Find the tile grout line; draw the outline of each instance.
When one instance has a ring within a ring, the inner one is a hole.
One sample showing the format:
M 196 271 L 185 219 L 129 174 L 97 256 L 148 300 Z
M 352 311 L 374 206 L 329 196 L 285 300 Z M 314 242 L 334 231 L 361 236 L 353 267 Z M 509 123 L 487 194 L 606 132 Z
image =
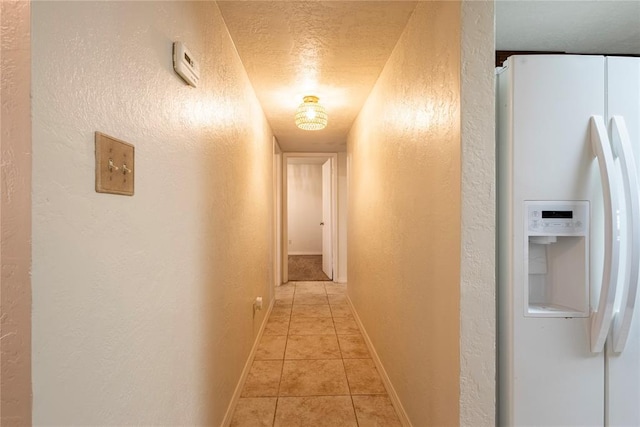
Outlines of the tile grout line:
M 276 417 L 278 406 L 279 398 L 280 397 L 276 396 L 276 402 L 275 404 L 273 416 L 272 423 L 271 422 L 272 427 L 275 426 Z
M 284 350 L 282 356 L 282 365 L 271 426 L 275 426 L 279 406 L 282 398 L 328 397 L 345 396 L 349 396 L 352 406 L 355 424 L 360 427 L 350 382 L 346 372 L 345 358 L 339 338 L 340 336 L 349 335 L 362 335 L 360 328 L 358 326 L 358 332 L 349 334 L 338 334 L 336 323 L 336 319 L 344 319 L 353 318 L 353 315 L 347 316 L 334 316 L 333 306 L 328 301 L 328 294 L 325 286 L 323 286 L 325 292 L 323 296 L 327 299 L 327 303 L 320 305 L 329 305 L 330 316 L 333 329 L 332 334 L 301 334 L 297 335 L 291 333 L 291 326 L 294 320 L 293 311 L 295 306 L 304 306 L 300 307 L 304 314 L 305 306 L 313 306 L 321 304 L 295 304 L 295 297 L 303 295 L 313 295 L 311 294 L 301 293 L 301 289 L 298 288 L 298 282 L 294 286 L 290 312 L 287 321 L 287 329 Z M 314 361 L 316 360 L 341 360 L 345 378 L 347 382 L 348 394 L 325 394 L 297 396 L 285 396 L 281 395 L 281 390 L 284 374 L 284 365 L 286 361 Z M 287 359 L 286 354 L 289 344 L 289 339 L 294 336 L 331 336 L 335 337 L 338 347 L 339 353 L 339 357 L 335 358 Z M 306 317 L 303 315 L 295 319 L 327 319 L 330 317 Z M 372 358 L 366 357 L 348 358 L 351 359 L 360 359 L 367 360 Z M 268 320 L 273 319 L 270 315 Z
M 342 363 L 349 390 L 350 398 L 352 406 L 354 418 L 355 419 L 356 427 L 360 426 L 358 419 L 357 412 L 353 398 L 353 394 L 350 383 L 348 374 L 346 372 L 346 368 L 344 360 L 345 360 L 340 343 L 336 328 L 336 336 L 338 344 L 342 358 Z M 332 317 L 334 328 L 335 330 L 335 317 Z M 333 309 L 332 312 L 333 315 Z M 326 291 L 326 286 L 325 289 Z
M 273 422 L 272 427 L 275 426 L 276 416 L 277 416 L 278 404 L 280 400 L 280 390 L 282 382 L 282 379 L 284 375 L 284 366 L 286 351 L 290 334 L 289 335 L 291 324 L 293 308 L 297 286 L 294 283 L 294 289 L 292 298 L 291 303 L 291 310 L 289 314 L 287 326 L 287 332 L 285 342 L 285 346 L 284 351 L 282 357 L 282 365 L 278 387 L 276 395 L 276 404 L 274 409 Z
M 352 408 L 353 407 L 355 417 L 356 421 L 356 425 L 359 427 L 360 425 L 358 418 L 358 414 L 353 397 L 353 392 L 351 395 Z M 357 327 L 359 332 L 361 333 L 360 328 L 356 323 L 356 325 Z M 352 313 L 351 312 L 351 307 L 349 307 L 349 311 L 352 316 L 354 314 Z M 345 368 L 345 373 L 346 371 L 346 366 Z M 344 364 L 344 360 L 343 358 L 343 362 Z M 347 378 L 348 380 L 348 375 Z
M 360 426 L 357 414 L 357 409 L 356 411 L 355 403 L 353 399 L 353 395 L 350 396 L 352 406 L 354 413 L 354 417 L 356 422 L 356 426 Z
M 329 305 L 329 310 L 331 313 L 331 323 L 333 323 L 333 329 L 336 334 L 336 340 L 338 343 L 338 349 L 340 352 L 340 359 L 342 362 L 342 369 L 344 369 L 344 375 L 347 382 L 347 387 L 349 390 L 349 400 L 351 400 L 351 408 L 353 408 L 353 417 L 356 423 L 356 427 L 361 425 L 358 421 L 358 414 L 356 411 L 356 406 L 353 400 L 353 394 L 351 390 L 351 383 L 349 380 L 349 375 L 347 375 L 347 368 L 344 363 L 344 355 L 342 352 L 342 346 L 340 345 L 340 341 L 338 331 L 336 327 L 336 317 L 333 312 L 333 306 L 331 305 L 331 301 L 329 301 L 329 294 L 327 291 L 327 287 L 325 284 L 324 290 L 327 295 L 327 302 Z
M 278 386 L 277 397 L 279 401 L 280 395 L 280 389 L 282 384 L 282 380 L 284 373 L 284 366 L 286 351 L 288 344 L 290 333 L 291 324 L 293 308 L 294 303 L 295 299 L 295 295 L 297 290 L 297 284 L 294 284 L 294 289 L 291 308 L 291 311 L 289 315 L 289 320 L 287 326 L 287 332 L 284 352 L 282 358 L 282 365 L 280 378 Z
M 300 398 L 319 397 L 349 397 L 352 395 L 348 394 L 304 394 L 302 395 L 290 395 L 280 396 L 283 398 Z M 379 395 L 355 395 L 358 396 L 370 396 L 374 397 L 377 396 L 381 396 Z

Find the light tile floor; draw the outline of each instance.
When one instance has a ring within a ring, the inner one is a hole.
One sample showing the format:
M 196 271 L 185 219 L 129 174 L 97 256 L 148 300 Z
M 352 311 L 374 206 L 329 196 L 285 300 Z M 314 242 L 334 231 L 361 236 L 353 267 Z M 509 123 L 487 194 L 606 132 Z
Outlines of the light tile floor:
M 346 286 L 327 282 L 294 282 L 276 288 L 276 300 L 233 417 L 231 427 L 273 426 L 282 427 L 394 427 L 401 426 L 346 299 Z

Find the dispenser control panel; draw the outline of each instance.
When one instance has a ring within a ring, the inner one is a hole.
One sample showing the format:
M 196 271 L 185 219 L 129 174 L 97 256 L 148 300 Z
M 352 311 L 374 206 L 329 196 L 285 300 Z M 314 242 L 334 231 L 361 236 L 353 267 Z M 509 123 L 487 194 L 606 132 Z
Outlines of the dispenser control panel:
M 527 215 L 527 229 L 529 235 L 550 235 L 579 236 L 587 234 L 589 223 L 589 201 L 527 201 L 525 204 Z
M 528 317 L 560 317 L 569 318 L 589 316 L 589 224 L 590 206 L 588 201 L 525 201 L 524 212 L 525 217 L 524 262 L 524 315 Z

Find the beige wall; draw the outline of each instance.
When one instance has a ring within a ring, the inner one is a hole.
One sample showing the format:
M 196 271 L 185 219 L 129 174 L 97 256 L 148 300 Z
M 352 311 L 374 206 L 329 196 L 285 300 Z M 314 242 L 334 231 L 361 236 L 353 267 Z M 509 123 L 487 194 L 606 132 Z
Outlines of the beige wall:
M 462 6 L 461 86 L 462 150 L 462 205 L 460 331 L 460 425 L 472 427 L 495 425 L 496 384 L 495 379 L 496 320 L 495 315 L 495 123 L 494 90 L 494 1 L 463 1 Z
M 266 311 L 253 318 L 252 304 L 255 296 L 263 295 L 266 308 L 271 300 L 272 134 L 232 44 L 215 2 L 97 2 L 33 2 L 33 45 L 33 418 L 35 424 L 82 425 L 220 425 Z M 94 192 L 94 132 L 98 130 L 136 145 L 135 197 L 127 197 Z M 198 88 L 187 87 L 172 69 L 172 41 L 183 40 L 201 63 L 202 77 Z
M 456 2 L 420 2 L 350 134 L 348 144 L 350 167 L 348 238 L 349 295 L 411 422 L 416 426 L 459 424 L 460 226 L 461 217 L 460 204 L 460 4 Z
M 337 277 L 334 277 L 334 281 L 341 283 L 347 283 L 347 217 L 348 207 L 347 203 L 348 197 L 348 186 L 347 153 L 343 152 L 337 153 L 338 195 L 337 201 L 338 205 L 338 260 Z
M 1 198 L 0 202 L 1 236 L 0 262 L 2 270 L 0 286 L 0 359 L 1 363 L 0 382 L 0 425 L 5 426 L 23 426 L 31 424 L 31 290 L 30 286 L 31 248 L 31 143 L 30 90 L 30 3 L 25 1 L 6 0 L 0 3 L 0 33 L 1 56 L 0 78 L 1 82 L 0 97 L 1 110 L 0 127 Z

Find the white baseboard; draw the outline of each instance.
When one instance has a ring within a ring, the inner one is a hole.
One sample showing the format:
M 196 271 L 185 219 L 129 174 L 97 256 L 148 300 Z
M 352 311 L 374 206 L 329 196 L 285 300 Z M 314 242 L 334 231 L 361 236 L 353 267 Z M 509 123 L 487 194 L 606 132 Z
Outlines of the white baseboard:
M 255 354 L 261 339 L 271 312 L 275 302 L 275 298 L 272 298 L 271 303 L 264 317 L 255 341 L 252 348 L 241 375 L 222 422 L 220 427 L 226 427 L 230 426 L 234 412 L 243 389 L 245 382 L 251 368 Z
M 413 427 L 405 411 L 385 369 L 384 368 L 380 359 L 376 352 L 374 347 L 359 317 L 351 300 L 347 294 L 347 300 L 352 310 L 356 322 L 362 332 L 363 337 L 378 371 L 386 389 L 387 393 L 403 427 Z
M 322 252 L 314 252 L 296 251 L 290 251 L 289 250 L 288 255 L 322 255 Z

